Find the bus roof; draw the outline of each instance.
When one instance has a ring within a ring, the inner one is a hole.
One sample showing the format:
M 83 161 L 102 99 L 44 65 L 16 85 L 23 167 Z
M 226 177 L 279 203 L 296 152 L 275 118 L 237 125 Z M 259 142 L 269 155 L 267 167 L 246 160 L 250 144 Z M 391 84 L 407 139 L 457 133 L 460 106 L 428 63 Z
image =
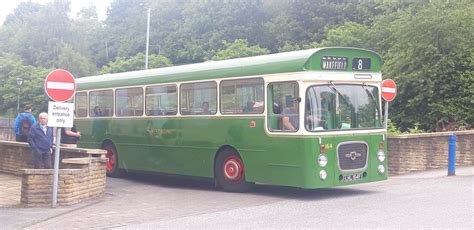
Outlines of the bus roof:
M 104 88 L 151 84 L 202 80 L 244 76 L 249 76 L 269 74 L 317 70 L 323 70 L 321 60 L 323 56 L 340 57 L 344 57 L 350 60 L 355 57 L 360 58 L 371 58 L 372 64 L 367 71 L 374 72 L 380 71 L 382 61 L 380 56 L 376 53 L 369 50 L 354 48 L 329 47 L 273 54 L 219 61 L 212 61 L 201 63 L 176 66 L 145 70 L 118 73 L 84 77 L 76 79 L 77 90 L 84 90 L 96 88 Z M 348 67 L 346 69 L 338 71 L 348 71 Z

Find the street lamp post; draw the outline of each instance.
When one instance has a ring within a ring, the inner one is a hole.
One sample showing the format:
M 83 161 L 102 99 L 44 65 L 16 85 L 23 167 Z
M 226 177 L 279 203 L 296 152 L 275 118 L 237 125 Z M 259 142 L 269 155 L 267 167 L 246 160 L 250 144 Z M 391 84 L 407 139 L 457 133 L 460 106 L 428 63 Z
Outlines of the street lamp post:
M 17 107 L 17 112 L 19 115 L 20 111 L 20 89 L 23 82 L 23 79 L 18 77 L 17 76 L 16 83 L 17 81 L 18 91 Z
M 146 42 L 146 46 L 145 63 L 145 69 L 148 69 L 148 62 L 149 46 L 149 39 L 150 23 L 150 10 L 152 9 L 148 8 L 147 13 L 147 25 Z

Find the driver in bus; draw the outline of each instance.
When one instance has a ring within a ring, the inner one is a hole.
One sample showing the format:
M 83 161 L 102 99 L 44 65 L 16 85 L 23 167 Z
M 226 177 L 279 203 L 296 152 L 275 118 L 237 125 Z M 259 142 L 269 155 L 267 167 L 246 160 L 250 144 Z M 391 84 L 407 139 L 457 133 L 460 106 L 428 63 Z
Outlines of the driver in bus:
M 306 117 L 305 125 L 307 130 L 311 131 L 315 131 L 324 130 L 325 128 L 325 120 L 322 119 L 320 114 L 317 114 L 316 111 L 312 111 L 310 108 L 310 106 L 309 102 L 307 102 L 305 112 L 305 119 Z
M 310 114 L 306 116 L 306 128 L 309 130 L 313 131 L 324 130 L 325 121 L 319 116 L 315 114 Z

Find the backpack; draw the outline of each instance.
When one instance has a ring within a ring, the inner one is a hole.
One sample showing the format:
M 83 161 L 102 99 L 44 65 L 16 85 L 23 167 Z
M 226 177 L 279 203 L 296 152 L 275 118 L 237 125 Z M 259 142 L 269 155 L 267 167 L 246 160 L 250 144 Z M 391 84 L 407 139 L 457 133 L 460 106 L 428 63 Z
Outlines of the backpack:
M 32 115 L 28 114 L 27 116 L 23 117 L 23 118 L 20 123 L 20 134 L 23 136 L 28 136 L 29 131 L 32 125 L 31 123 L 30 116 Z

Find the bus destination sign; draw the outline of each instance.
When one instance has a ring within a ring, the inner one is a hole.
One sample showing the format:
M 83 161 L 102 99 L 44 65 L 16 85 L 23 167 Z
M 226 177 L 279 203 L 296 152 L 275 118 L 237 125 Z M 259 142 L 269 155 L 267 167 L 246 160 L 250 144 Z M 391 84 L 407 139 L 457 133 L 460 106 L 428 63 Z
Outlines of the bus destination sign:
M 371 66 L 371 59 L 369 58 L 361 58 L 355 57 L 357 58 L 353 58 L 352 63 L 352 70 L 359 71 L 366 70 L 370 70 Z
M 321 59 L 321 68 L 324 70 L 346 70 L 348 64 L 348 60 L 347 57 L 343 57 L 327 56 L 323 56 Z

